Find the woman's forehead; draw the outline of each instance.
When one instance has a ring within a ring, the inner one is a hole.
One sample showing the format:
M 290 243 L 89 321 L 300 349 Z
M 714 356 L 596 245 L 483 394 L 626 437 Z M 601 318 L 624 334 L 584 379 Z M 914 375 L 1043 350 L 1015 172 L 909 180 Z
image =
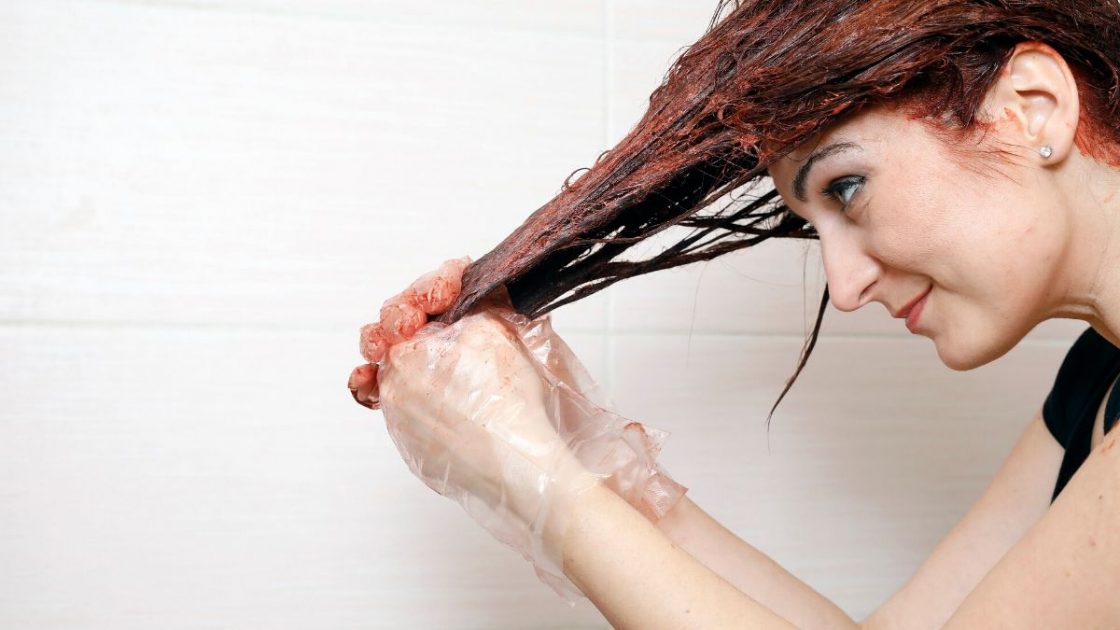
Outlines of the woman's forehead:
M 848 118 L 800 143 L 769 164 L 767 171 L 779 192 L 787 201 L 804 197 L 804 188 L 810 173 L 817 164 L 825 159 L 848 153 L 862 154 L 882 148 L 883 143 L 903 143 L 910 128 L 921 126 L 916 124 L 907 124 L 907 119 L 887 109 L 866 111 Z
M 835 145 L 844 145 L 848 148 L 870 149 L 885 143 L 901 142 L 911 133 L 920 132 L 921 125 L 898 112 L 884 108 L 875 108 L 850 117 L 796 145 L 771 163 L 768 170 L 772 177 L 776 174 L 786 174 L 797 169 L 816 154 Z

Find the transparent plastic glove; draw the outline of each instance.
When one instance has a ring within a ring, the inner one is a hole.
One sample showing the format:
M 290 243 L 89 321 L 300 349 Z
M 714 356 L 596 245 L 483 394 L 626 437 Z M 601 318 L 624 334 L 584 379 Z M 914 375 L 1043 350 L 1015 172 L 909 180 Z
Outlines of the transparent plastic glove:
M 667 434 L 621 418 L 607 411 L 612 407 L 601 390 L 561 338 L 554 333 L 546 317 L 532 322 L 514 312 L 505 295 L 496 295 L 489 300 L 488 305 L 507 314 L 506 320 L 513 324 L 521 341 L 541 365 L 544 377 L 557 386 L 565 386 L 588 400 L 581 403 L 599 407 L 599 413 L 587 417 L 608 420 L 614 425 L 622 427 L 621 434 L 632 447 L 647 452 L 647 457 L 620 467 L 607 479 L 607 484 L 647 517 L 655 522 L 671 508 L 685 491 L 656 465 L 645 469 L 639 466 L 655 461 Z M 435 270 L 420 277 L 401 293 L 386 301 L 381 310 L 381 321 L 362 327 L 359 349 L 369 363 L 355 368 L 350 377 L 349 389 L 357 402 L 372 409 L 380 409 L 377 382 L 379 365 L 394 339 L 409 338 L 428 321 L 426 316 L 442 313 L 452 306 L 460 293 L 462 275 L 471 261 L 469 257 L 446 260 Z M 619 455 L 609 447 L 601 444 L 597 448 L 589 444 L 580 452 L 595 470 L 605 470 L 610 459 Z M 636 488 L 645 488 L 642 494 L 636 493 Z
M 390 434 L 411 471 L 436 492 L 460 503 L 469 514 L 497 539 L 517 549 L 532 564 L 540 578 L 569 600 L 578 590 L 564 577 L 559 549 L 571 503 L 600 479 L 582 466 L 556 430 L 549 415 L 549 384 L 538 376 L 533 360 L 503 319 L 490 312 L 471 314 L 453 325 L 429 324 L 413 338 L 393 346 L 378 374 L 381 402 Z
M 561 337 L 554 332 L 548 315 L 531 320 L 507 307 L 493 310 L 509 324 L 524 347 L 531 353 L 538 373 L 550 386 L 549 414 L 556 424 L 558 432 L 587 469 L 603 477 L 604 483 L 654 523 L 671 510 L 688 489 L 670 478 L 656 461 L 668 434 L 623 417 L 613 412 L 605 394 Z
M 372 363 L 357 367 L 351 375 L 349 387 L 357 402 L 378 409 L 385 378 L 411 369 L 411 395 L 385 405 L 386 418 L 394 440 L 412 470 L 439 493 L 455 498 L 496 537 L 515 547 L 536 564 L 538 576 L 570 601 L 575 591 L 541 541 L 547 529 L 554 533 L 563 528 L 564 504 L 573 478 L 586 483 L 585 473 L 590 473 L 654 521 L 669 511 L 687 490 L 668 477 L 656 462 L 665 434 L 609 412 L 606 397 L 562 339 L 554 333 L 547 317 L 531 321 L 510 308 L 507 300 L 490 300 L 486 312 L 473 314 L 451 327 L 429 323 L 404 351 L 393 345 L 389 360 L 383 360 L 390 347 L 379 322 L 362 328 L 361 351 Z M 388 302 L 383 309 L 424 302 L 410 297 L 420 293 L 428 296 L 424 313 L 435 314 L 449 307 L 457 296 L 461 274 L 469 259 L 449 261 Z M 518 408 L 533 410 L 512 423 L 484 418 L 478 400 L 485 398 L 491 411 Z M 459 365 L 464 328 L 469 328 L 468 343 L 464 346 L 484 369 L 470 373 L 456 372 L 444 364 Z M 502 381 L 510 377 L 511 366 L 521 381 L 494 398 L 495 358 L 506 361 Z M 418 415 L 428 420 L 406 431 L 407 405 L 416 405 L 418 400 L 430 401 Z M 447 425 L 447 413 L 437 416 L 432 396 L 444 397 L 443 412 L 456 407 L 460 420 Z M 461 377 L 460 400 L 447 396 L 446 381 Z M 474 481 L 455 487 L 449 481 L 461 473 Z M 518 484 L 528 479 L 538 494 L 520 492 Z M 495 457 L 494 452 L 508 451 L 511 446 L 518 456 Z M 494 470 L 512 475 L 496 484 Z M 558 438 L 567 448 L 561 452 L 549 443 Z M 544 478 L 539 472 L 552 465 L 554 477 Z M 530 461 L 543 453 L 547 465 Z M 475 429 L 480 425 L 491 433 L 485 436 Z M 539 488 L 551 488 L 547 501 Z M 506 441 L 494 449 L 493 438 Z M 527 364 L 535 373 L 537 385 L 526 368 Z M 574 454 L 577 464 L 561 453 Z M 477 356 L 490 353 L 489 362 Z M 462 411 L 474 403 L 473 413 Z M 510 460 L 519 464 L 502 468 Z M 400 357 L 410 357 L 407 366 Z

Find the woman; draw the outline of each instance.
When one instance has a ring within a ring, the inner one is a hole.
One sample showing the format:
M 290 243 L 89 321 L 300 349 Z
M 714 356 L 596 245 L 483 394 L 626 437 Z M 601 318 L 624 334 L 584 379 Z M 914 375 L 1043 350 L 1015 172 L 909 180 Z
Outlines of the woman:
M 949 368 L 967 370 L 1000 358 L 1043 319 L 1080 318 L 1092 326 L 1070 351 L 1045 404 L 982 497 L 899 592 L 867 619 L 859 623 L 683 498 L 666 514 L 648 518 L 568 452 L 547 403 L 549 388 L 518 341 L 526 323 L 488 314 L 405 340 L 415 327 L 397 337 L 379 381 L 381 399 L 402 452 L 418 471 L 425 460 L 441 462 L 440 486 L 486 504 L 512 506 L 505 518 L 533 536 L 534 551 L 557 565 L 619 628 L 937 628 L 1120 628 L 1120 453 L 1109 407 L 1120 412 L 1120 396 L 1110 395 L 1120 368 L 1120 32 L 1120 6 L 1113 0 L 938 1 L 743 3 L 681 59 L 635 133 L 575 185 L 611 180 L 630 194 L 636 185 L 611 176 L 644 131 L 662 129 L 661 158 L 674 157 L 674 173 L 710 173 L 690 211 L 714 193 L 768 176 L 784 203 L 771 235 L 790 235 L 791 227 L 820 239 L 832 304 L 845 312 L 879 301 L 914 333 L 929 337 Z M 503 458 L 528 443 L 535 469 L 549 471 L 547 487 Z M 361 402 L 379 394 L 368 372 L 352 383 Z M 715 77 L 707 90 L 688 89 L 705 68 Z M 505 278 L 527 278 L 524 266 Z M 478 400 L 507 401 L 489 409 Z

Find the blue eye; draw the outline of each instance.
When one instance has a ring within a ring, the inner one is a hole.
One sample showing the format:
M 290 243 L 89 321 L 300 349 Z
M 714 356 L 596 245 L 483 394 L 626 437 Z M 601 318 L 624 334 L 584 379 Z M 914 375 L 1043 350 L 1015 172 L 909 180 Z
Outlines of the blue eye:
M 828 185 L 821 193 L 825 196 L 837 200 L 846 208 L 850 203 L 855 194 L 860 190 L 865 182 L 865 178 L 861 176 L 846 176 L 832 181 Z

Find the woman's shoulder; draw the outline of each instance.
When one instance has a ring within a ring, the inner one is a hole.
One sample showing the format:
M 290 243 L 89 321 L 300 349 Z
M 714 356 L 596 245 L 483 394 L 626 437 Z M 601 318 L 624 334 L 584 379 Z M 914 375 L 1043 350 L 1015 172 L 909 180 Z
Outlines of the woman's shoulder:
M 1095 412 L 1120 366 L 1120 350 L 1090 327 L 1081 334 L 1068 351 L 1058 371 L 1051 389 L 1043 405 L 1043 417 L 1052 434 L 1062 445 L 1066 446 L 1081 417 L 1091 407 Z

